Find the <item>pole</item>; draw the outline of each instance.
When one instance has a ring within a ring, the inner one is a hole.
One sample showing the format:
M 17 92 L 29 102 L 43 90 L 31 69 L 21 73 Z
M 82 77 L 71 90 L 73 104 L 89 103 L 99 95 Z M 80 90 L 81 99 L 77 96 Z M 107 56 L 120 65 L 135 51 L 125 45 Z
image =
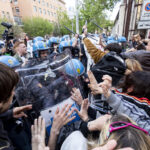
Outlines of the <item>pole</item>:
M 126 21 L 125 32 L 125 36 L 128 40 L 129 30 L 131 18 L 131 15 L 132 11 L 131 13 L 132 8 L 132 4 L 133 2 L 134 1 L 130 0 L 128 2 L 127 8 L 128 6 L 127 11 L 127 16 Z
M 72 32 L 73 30 L 73 24 L 74 26 L 73 22 L 73 18 L 72 21 Z M 72 39 L 73 37 L 73 32 L 72 34 Z
M 75 0 L 76 12 L 76 33 L 79 34 L 79 21 L 78 8 L 78 0 Z

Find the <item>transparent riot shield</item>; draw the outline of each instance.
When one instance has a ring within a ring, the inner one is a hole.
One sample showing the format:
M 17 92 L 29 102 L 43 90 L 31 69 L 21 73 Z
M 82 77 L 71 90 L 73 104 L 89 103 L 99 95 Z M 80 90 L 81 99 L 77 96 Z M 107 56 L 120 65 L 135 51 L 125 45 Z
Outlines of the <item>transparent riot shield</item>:
M 32 107 L 34 111 L 38 114 L 40 114 L 45 118 L 46 122 L 46 128 L 47 126 L 49 130 L 50 129 L 53 118 L 54 115 L 57 107 L 63 107 L 65 103 L 66 104 L 72 104 L 72 107 L 76 107 L 77 109 L 77 106 L 71 98 L 71 94 L 72 88 L 76 87 L 77 89 L 80 85 L 76 71 L 74 66 L 73 66 L 71 57 L 69 52 L 64 52 L 56 57 L 54 61 L 50 64 L 48 60 L 32 67 L 19 69 L 16 71 L 19 73 L 20 77 L 20 81 L 18 86 L 16 90 L 16 98 L 20 105 L 32 104 Z M 66 66 L 69 62 L 69 68 L 72 73 L 71 74 L 66 71 Z M 78 120 L 80 118 L 76 115 L 78 114 L 72 114 L 77 116 L 75 120 L 74 121 Z

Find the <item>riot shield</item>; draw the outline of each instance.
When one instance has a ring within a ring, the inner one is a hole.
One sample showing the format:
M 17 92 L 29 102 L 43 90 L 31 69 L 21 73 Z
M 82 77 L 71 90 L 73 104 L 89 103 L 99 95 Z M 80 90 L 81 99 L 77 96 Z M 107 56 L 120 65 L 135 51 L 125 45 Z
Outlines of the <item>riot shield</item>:
M 76 76 L 76 71 L 74 67 L 71 62 L 71 57 L 69 52 L 64 52 L 56 57 L 54 61 L 50 64 L 49 61 L 41 62 L 43 63 L 27 68 L 22 68 L 17 70 L 20 76 L 20 81 L 18 86 L 16 90 L 16 96 L 17 100 L 20 105 L 32 104 L 33 109 L 37 114 L 41 114 L 45 118 L 47 127 L 51 125 L 50 121 L 51 121 L 55 112 L 57 106 L 62 107 L 64 104 L 69 103 L 67 104 L 72 104 L 73 108 L 78 106 L 71 100 L 71 92 L 74 87 L 78 88 L 80 86 L 79 83 L 77 74 Z M 72 73 L 73 74 L 68 74 L 66 70 L 66 64 L 69 63 Z

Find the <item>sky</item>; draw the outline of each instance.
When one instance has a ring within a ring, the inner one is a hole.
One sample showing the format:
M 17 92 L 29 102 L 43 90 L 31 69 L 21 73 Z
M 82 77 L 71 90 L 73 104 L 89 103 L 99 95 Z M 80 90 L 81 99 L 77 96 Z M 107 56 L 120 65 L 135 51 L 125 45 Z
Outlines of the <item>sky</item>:
M 66 3 L 67 8 L 69 6 L 75 6 L 75 0 L 64 0 Z
M 112 12 L 108 11 L 107 10 L 108 18 L 111 20 L 115 20 L 117 14 L 119 9 L 120 3 L 116 4 L 116 5 L 113 10 L 113 12 L 111 11 Z M 75 0 L 63 0 L 66 2 L 66 6 L 67 8 L 71 6 L 74 7 L 75 7 Z

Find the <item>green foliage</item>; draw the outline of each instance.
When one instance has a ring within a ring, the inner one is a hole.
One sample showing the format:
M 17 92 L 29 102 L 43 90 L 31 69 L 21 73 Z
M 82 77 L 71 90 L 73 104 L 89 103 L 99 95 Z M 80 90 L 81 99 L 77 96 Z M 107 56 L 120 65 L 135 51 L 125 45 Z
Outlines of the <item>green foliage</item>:
M 120 1 L 121 0 L 83 0 L 82 4 L 80 8 L 80 16 L 82 19 L 82 20 L 81 24 L 85 25 L 85 21 L 89 22 L 88 23 L 88 28 L 89 32 L 93 32 L 98 29 L 92 22 L 95 22 L 96 23 L 103 28 L 108 28 L 108 26 L 112 26 L 113 24 L 112 22 L 107 19 L 107 15 L 105 13 L 106 10 L 112 10 L 116 3 Z
M 47 34 L 51 34 L 53 30 L 53 26 L 48 20 L 38 17 L 35 17 L 31 18 L 27 18 L 24 20 L 23 21 L 23 28 L 24 32 L 26 32 L 30 37 L 41 36 L 45 36 Z
M 59 35 L 72 34 L 66 29 L 65 29 L 64 25 L 65 26 L 72 30 L 72 23 L 73 25 L 73 30 L 74 32 L 76 27 L 75 26 L 75 19 L 71 20 L 71 18 L 70 20 L 66 12 L 58 12 L 58 22 L 54 29 L 54 36 L 56 32 L 58 36 Z
M 7 22 L 7 19 L 4 18 L 0 18 L 0 38 L 2 38 L 2 35 L 4 31 L 6 28 L 1 25 L 2 22 Z
M 22 33 L 23 33 L 23 31 L 21 27 L 17 25 L 14 25 L 12 21 L 10 20 L 5 19 L 7 18 L 0 18 L 0 25 L 2 21 L 3 22 L 7 22 L 13 25 L 11 29 L 10 28 L 10 32 L 13 32 L 14 34 L 14 38 L 20 38 Z M 6 28 L 1 25 L 0 26 L 0 38 L 2 38 L 2 34 L 3 34 L 5 29 L 8 29 Z
M 16 25 L 13 25 L 12 30 L 13 28 L 14 38 L 18 39 L 21 38 L 23 31 L 23 30 L 20 26 Z

